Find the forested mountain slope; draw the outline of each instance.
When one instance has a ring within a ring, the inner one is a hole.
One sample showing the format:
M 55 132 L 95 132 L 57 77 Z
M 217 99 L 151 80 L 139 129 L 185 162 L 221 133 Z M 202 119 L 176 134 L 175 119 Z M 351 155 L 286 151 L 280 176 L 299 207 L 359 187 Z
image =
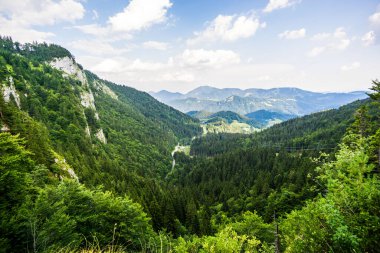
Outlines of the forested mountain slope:
M 39 44 L 32 44 L 20 45 L 4 37 L 1 41 L 1 68 L 0 81 L 2 85 L 2 123 L 15 133 L 25 130 L 13 120 L 19 109 L 47 129 L 46 138 L 50 139 L 54 150 L 65 157 L 78 174 L 80 179 L 90 179 L 94 173 L 112 174 L 111 170 L 125 170 L 138 172 L 141 176 L 145 174 L 163 176 L 170 167 L 170 151 L 179 138 L 189 138 L 198 134 L 200 130 L 197 122 L 188 116 L 177 111 L 157 101 L 147 94 L 128 87 L 116 85 L 100 79 L 95 75 L 82 69 L 67 50 L 55 45 Z
M 354 120 L 355 112 L 362 106 L 368 105 L 370 115 L 377 118 L 378 109 L 370 103 L 369 99 L 359 101 L 343 106 L 338 109 L 334 109 L 305 116 L 289 120 L 273 126 L 260 132 L 255 133 L 251 135 L 223 134 L 213 135 L 211 134 L 194 140 L 192 144 L 191 154 L 196 155 L 204 155 L 209 156 L 233 150 L 237 148 L 258 147 L 263 147 L 277 149 L 293 149 L 297 150 L 308 149 L 314 149 L 318 151 L 325 151 L 334 150 L 349 126 Z
M 187 113 L 189 115 L 200 120 L 203 128 L 205 129 L 207 133 L 243 133 L 248 134 L 259 131 L 258 130 L 267 128 L 271 126 L 298 116 L 288 114 L 270 111 L 262 110 L 258 110 L 260 111 L 253 112 L 243 116 L 235 112 L 229 111 L 220 111 L 215 113 L 211 113 L 204 111 L 191 111 Z
M 0 41 L 0 82 L 1 86 L 0 107 L 0 127 L 2 132 L 18 134 L 26 140 L 26 148 L 33 153 L 32 157 L 37 163 L 46 166 L 56 178 L 63 177 L 77 179 L 88 187 L 93 188 L 101 185 L 106 189 L 121 195 L 128 194 L 131 198 L 144 206 L 146 211 L 156 212 L 162 206 L 152 207 L 151 201 L 161 198 L 158 184 L 171 169 L 171 151 L 180 139 L 188 139 L 201 133 L 198 121 L 172 108 L 157 101 L 148 94 L 131 88 L 114 84 L 100 79 L 76 63 L 70 52 L 57 45 L 39 44 L 27 44 L 23 45 L 3 37 Z M 164 202 L 159 203 L 164 206 L 168 204 Z M 147 192 L 155 192 L 151 196 Z
M 287 121 L 260 132 L 251 135 L 221 134 L 210 134 L 194 140 L 191 147 L 191 153 L 194 157 L 190 158 L 180 154 L 176 155 L 177 168 L 172 174 L 172 182 L 176 185 L 180 185 L 194 194 L 201 203 L 209 206 L 216 203 L 220 203 L 232 213 L 244 210 L 257 211 L 266 219 L 271 219 L 274 210 L 277 210 L 278 215 L 284 214 L 313 196 L 320 190 L 314 179 L 315 169 L 319 164 L 316 160 L 322 152 L 331 154 L 330 159 L 334 159 L 333 155 L 347 130 L 353 123 L 357 115 L 356 111 L 363 106 L 367 107 L 369 117 L 373 120 L 371 131 L 375 132 L 380 127 L 379 108 L 368 100 L 362 100 L 334 110 L 318 113 Z
M 322 184 L 320 165 L 329 171 L 328 166 L 338 166 L 337 169 L 354 168 L 356 162 L 346 149 L 352 149 L 359 153 L 363 151 L 366 144 L 366 159 L 369 164 L 377 164 L 379 144 L 380 114 L 379 105 L 369 100 L 364 100 L 344 106 L 339 109 L 315 114 L 296 119 L 280 124 L 265 131 L 250 136 L 229 134 L 209 135 L 196 139 L 191 148 L 194 157 L 190 158 L 180 153 L 176 157 L 177 167 L 170 175 L 171 184 L 192 197 L 194 202 L 201 206 L 198 223 L 191 225 L 190 229 L 196 233 L 209 233 L 219 228 L 213 224 L 228 224 L 221 227 L 227 228 L 237 222 L 241 222 L 246 212 L 257 214 L 266 222 L 272 222 L 274 213 L 283 220 L 283 229 L 289 232 L 290 240 L 287 233 L 280 234 L 288 241 L 287 245 L 299 248 L 282 248 L 292 252 L 301 252 L 305 249 L 310 252 L 319 252 L 297 240 L 297 220 L 302 214 L 296 211 L 314 199 L 318 199 L 326 194 L 326 185 Z M 339 245 L 339 240 L 315 236 L 308 229 L 308 222 L 318 215 L 328 215 L 328 206 L 309 204 L 305 212 L 313 212 L 313 208 L 320 208 L 324 213 L 309 213 L 302 233 L 311 242 L 317 238 L 326 238 L 329 242 L 320 241 L 313 247 L 326 248 L 332 241 L 337 244 L 333 247 L 348 249 L 354 247 L 355 241 L 348 246 Z M 255 236 L 268 236 L 267 239 L 259 239 L 270 243 L 274 241 L 274 237 L 266 235 L 267 227 L 265 231 L 257 232 Z M 368 174 L 370 187 L 375 187 L 379 185 L 376 173 L 374 179 Z M 314 231 L 326 230 L 318 228 L 318 223 L 311 225 Z M 378 211 L 369 208 L 373 220 Z M 378 230 L 379 225 L 370 228 L 369 221 L 367 231 Z M 368 238 L 361 237 L 363 241 L 372 240 L 370 234 L 365 232 Z M 373 191 L 379 201 L 379 188 Z M 336 187 L 344 183 L 335 178 Z M 256 220 L 257 230 L 264 225 Z M 374 165 L 369 165 L 366 174 L 374 168 Z M 364 138 L 368 138 L 368 144 L 360 143 Z M 337 234 L 336 227 L 329 227 Z M 358 200 L 352 202 L 359 206 Z M 292 215 L 285 219 L 293 209 Z M 342 155 L 348 161 L 342 161 Z M 326 226 L 325 222 L 321 221 L 322 226 Z M 356 223 L 356 230 L 361 226 Z M 338 157 L 334 156 L 338 150 Z M 362 243 L 360 247 L 366 247 Z M 247 225 L 248 221 L 242 222 Z
M 174 154 L 175 164 L 173 168 L 170 152 L 180 139 L 188 143 L 193 136 L 199 136 L 201 131 L 198 121 L 156 101 L 147 94 L 127 87 L 112 84 L 81 68 L 68 51 L 56 45 L 14 43 L 10 38 L 2 38 L 0 46 L 0 196 L 0 252 L 256 252 L 275 252 L 275 237 L 281 238 L 279 248 L 285 252 L 377 252 L 379 244 L 380 190 L 378 177 L 380 141 L 380 82 L 374 82 L 372 99 L 354 103 L 341 108 L 291 120 L 253 135 L 208 135 L 193 140 L 191 157 L 179 152 Z M 279 232 L 273 228 L 279 224 Z

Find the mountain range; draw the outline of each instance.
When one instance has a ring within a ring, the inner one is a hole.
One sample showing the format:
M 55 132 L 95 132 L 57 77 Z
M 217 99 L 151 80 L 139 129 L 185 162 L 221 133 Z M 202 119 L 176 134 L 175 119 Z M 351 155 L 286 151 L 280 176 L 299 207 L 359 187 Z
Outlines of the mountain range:
M 343 105 L 357 100 L 367 98 L 365 91 L 358 91 L 346 93 L 321 93 L 308 91 L 296 88 L 283 88 L 261 89 L 252 88 L 243 90 L 235 88 L 227 88 L 221 89 L 208 86 L 201 86 L 185 94 L 175 92 L 175 93 L 164 90 L 159 92 L 150 92 L 151 95 L 158 100 L 183 112 L 196 111 L 206 111 L 210 112 L 229 111 L 235 112 L 244 115 L 261 110 L 263 110 L 300 116 L 329 109 L 337 108 Z

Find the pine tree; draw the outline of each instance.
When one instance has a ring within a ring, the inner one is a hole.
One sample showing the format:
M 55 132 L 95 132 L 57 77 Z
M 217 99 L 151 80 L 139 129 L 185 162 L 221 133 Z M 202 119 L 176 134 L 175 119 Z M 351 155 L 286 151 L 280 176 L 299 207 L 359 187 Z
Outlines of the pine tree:
M 380 101 L 380 81 L 376 80 L 372 80 L 373 86 L 369 89 L 373 91 L 373 93 L 368 93 L 368 94 L 373 100 Z

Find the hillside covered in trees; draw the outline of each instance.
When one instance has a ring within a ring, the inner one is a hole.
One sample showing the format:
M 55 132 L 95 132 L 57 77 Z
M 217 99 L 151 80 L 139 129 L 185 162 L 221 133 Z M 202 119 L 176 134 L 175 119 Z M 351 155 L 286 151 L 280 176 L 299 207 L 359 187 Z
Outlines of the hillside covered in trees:
M 105 81 L 80 66 L 68 51 L 57 45 L 39 44 L 20 44 L 4 37 L 0 41 L 0 79 L 2 96 L 0 96 L 0 252 L 79 252 L 83 250 L 93 252 L 372 252 L 378 252 L 380 237 L 380 183 L 378 178 L 380 146 L 380 83 L 374 81 L 370 98 L 336 109 L 289 120 L 263 131 L 249 135 L 233 134 L 218 134 L 202 136 L 199 121 L 159 102 L 146 93 Z M 176 166 L 172 167 L 171 152 L 178 142 L 191 144 L 191 154 L 175 153 Z

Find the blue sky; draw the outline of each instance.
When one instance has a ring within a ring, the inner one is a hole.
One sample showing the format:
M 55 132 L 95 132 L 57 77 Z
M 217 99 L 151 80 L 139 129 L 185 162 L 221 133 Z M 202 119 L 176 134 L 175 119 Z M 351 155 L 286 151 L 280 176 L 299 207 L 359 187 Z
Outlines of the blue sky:
M 365 90 L 371 86 L 371 80 L 380 78 L 380 0 L 374 0 L 133 0 L 129 1 L 113 0 L 0 0 L 0 35 L 8 35 L 21 42 L 44 41 L 59 44 L 69 49 L 75 56 L 78 62 L 101 77 L 112 81 L 146 91 L 157 91 L 162 89 L 185 92 L 201 85 L 208 85 L 217 87 L 260 88 L 285 87 L 296 87 L 316 91 L 342 91 Z

